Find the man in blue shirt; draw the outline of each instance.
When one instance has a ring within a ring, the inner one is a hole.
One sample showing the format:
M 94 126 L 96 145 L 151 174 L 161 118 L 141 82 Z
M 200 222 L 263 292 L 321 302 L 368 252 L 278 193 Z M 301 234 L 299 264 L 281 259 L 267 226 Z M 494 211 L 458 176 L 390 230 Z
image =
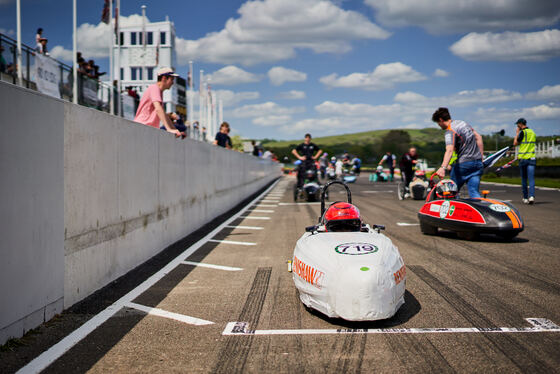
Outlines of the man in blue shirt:
M 230 128 L 229 124 L 227 122 L 223 122 L 220 127 L 220 130 L 216 135 L 215 139 L 213 143 L 215 145 L 229 149 L 232 149 L 232 144 L 231 139 L 228 134 L 229 134 Z

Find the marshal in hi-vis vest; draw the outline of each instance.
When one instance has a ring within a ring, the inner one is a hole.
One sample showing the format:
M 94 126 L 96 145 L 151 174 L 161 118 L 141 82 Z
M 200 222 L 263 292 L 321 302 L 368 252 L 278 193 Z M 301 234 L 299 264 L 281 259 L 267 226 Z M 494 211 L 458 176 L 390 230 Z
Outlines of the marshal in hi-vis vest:
M 535 132 L 531 129 L 527 128 L 522 130 L 524 134 L 523 139 L 519 145 L 518 156 L 519 159 L 534 159 L 536 156 L 535 152 L 536 136 Z

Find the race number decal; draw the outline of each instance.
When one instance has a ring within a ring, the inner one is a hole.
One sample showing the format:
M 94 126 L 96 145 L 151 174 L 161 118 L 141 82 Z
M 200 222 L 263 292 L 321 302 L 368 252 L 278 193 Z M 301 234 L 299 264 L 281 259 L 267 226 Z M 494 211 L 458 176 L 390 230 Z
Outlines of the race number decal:
M 450 207 L 450 202 L 447 200 L 445 200 L 441 205 L 441 206 L 439 213 L 441 219 L 442 217 L 442 219 L 446 217 Z
M 511 210 L 507 205 L 497 204 L 493 204 L 489 206 L 490 208 L 491 209 L 497 212 L 500 212 L 505 213 L 510 211 Z
M 335 251 L 340 254 L 353 255 L 362 255 L 374 253 L 378 251 L 378 247 L 372 244 L 368 243 L 345 243 L 339 245 L 335 247 Z

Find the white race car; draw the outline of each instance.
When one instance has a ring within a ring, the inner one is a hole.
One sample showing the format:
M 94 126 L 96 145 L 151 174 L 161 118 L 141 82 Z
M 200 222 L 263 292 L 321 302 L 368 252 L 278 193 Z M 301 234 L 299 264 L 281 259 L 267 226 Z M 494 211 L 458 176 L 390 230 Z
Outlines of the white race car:
M 296 287 L 299 291 L 301 301 L 308 307 L 316 310 L 330 317 L 354 321 L 367 321 L 391 318 L 404 303 L 406 276 L 406 269 L 402 258 L 397 248 L 388 237 L 379 232 L 385 227 L 377 225 L 371 227 L 361 221 L 359 211 L 352 203 L 350 190 L 346 184 L 340 181 L 332 181 L 324 187 L 321 197 L 321 216 L 317 225 L 306 228 L 306 232 L 297 242 L 291 264 L 291 269 Z M 334 202 L 325 210 L 325 195 L 329 186 L 341 183 L 346 189 L 348 202 Z

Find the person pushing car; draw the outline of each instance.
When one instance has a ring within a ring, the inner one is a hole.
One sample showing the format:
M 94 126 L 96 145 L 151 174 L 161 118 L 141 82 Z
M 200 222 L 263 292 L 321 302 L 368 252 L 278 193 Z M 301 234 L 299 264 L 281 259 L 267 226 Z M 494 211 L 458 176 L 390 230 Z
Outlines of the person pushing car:
M 315 167 L 314 161 L 318 159 L 321 155 L 322 151 L 317 145 L 311 142 L 311 136 L 308 132 L 304 138 L 304 142 L 299 145 L 294 149 L 292 150 L 292 154 L 303 162 L 298 169 L 297 182 L 297 188 L 302 188 L 305 174 L 305 171 L 314 167 Z
M 457 161 L 453 164 L 450 175 L 451 179 L 456 183 L 459 190 L 466 182 L 470 198 L 481 198 L 479 190 L 480 181 L 483 171 L 483 141 L 481 136 L 469 125 L 466 122 L 458 120 L 452 120 L 449 112 L 447 108 L 440 107 L 434 113 L 432 117 L 432 121 L 437 123 L 443 131 L 445 129 L 445 139 L 446 151 L 441 166 L 435 173 L 441 178 L 444 178 L 446 170 L 455 151 L 457 155 Z

